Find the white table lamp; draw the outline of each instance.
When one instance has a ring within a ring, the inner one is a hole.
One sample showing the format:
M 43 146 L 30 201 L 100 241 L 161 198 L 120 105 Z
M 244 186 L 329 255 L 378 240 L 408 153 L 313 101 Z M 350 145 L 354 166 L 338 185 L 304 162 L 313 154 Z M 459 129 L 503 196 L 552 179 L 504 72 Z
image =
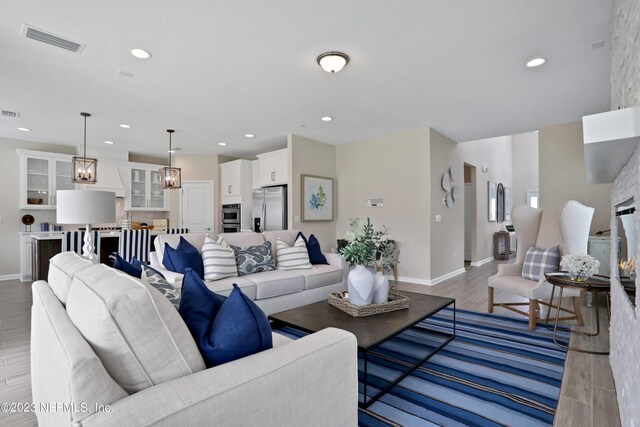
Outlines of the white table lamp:
M 86 224 L 86 232 L 84 237 L 83 256 L 93 262 L 97 262 L 98 258 L 94 252 L 94 243 L 92 238 L 91 227 L 91 223 L 114 223 L 116 206 L 115 193 L 106 191 L 82 190 L 58 190 L 56 193 L 57 207 L 57 217 L 56 222 L 60 224 Z

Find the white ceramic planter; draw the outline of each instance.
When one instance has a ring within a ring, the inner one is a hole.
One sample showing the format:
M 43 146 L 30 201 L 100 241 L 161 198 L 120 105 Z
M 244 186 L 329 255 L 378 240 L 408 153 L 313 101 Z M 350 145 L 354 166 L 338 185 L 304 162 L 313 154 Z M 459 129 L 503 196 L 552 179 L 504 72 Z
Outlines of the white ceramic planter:
M 349 272 L 348 279 L 348 285 L 349 301 L 356 306 L 361 306 L 371 304 L 373 295 L 373 289 L 374 279 L 373 274 L 362 265 L 356 265 L 354 269 Z
M 377 271 L 374 277 L 374 287 L 373 294 L 372 303 L 376 304 L 385 303 L 388 301 L 389 287 L 389 281 L 383 273 L 379 271 Z

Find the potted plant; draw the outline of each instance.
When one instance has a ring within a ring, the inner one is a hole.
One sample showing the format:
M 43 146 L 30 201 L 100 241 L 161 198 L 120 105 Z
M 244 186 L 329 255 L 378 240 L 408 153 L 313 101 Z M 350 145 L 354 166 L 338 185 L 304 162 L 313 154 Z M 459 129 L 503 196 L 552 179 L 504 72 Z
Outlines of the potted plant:
M 350 220 L 350 229 L 346 235 L 347 244 L 339 251 L 348 263 L 355 268 L 350 271 L 348 278 L 348 285 L 349 299 L 352 304 L 359 306 L 375 303 L 386 302 L 388 295 L 388 280 L 381 274 L 381 278 L 377 280 L 378 287 L 374 286 L 374 276 L 366 267 L 384 268 L 392 265 L 395 246 L 388 238 L 388 230 L 385 226 L 382 231 L 376 231 L 368 217 L 366 224 L 360 226 L 360 218 Z M 375 302 L 373 301 L 375 291 L 380 288 Z

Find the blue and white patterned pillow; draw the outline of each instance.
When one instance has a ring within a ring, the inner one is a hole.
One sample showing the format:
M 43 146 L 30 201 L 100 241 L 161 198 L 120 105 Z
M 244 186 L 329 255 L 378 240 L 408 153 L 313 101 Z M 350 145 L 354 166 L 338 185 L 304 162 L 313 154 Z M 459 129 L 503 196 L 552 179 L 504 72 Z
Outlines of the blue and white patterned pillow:
M 242 276 L 255 273 L 267 271 L 271 271 L 276 269 L 272 253 L 272 246 L 270 241 L 264 242 L 264 244 L 242 248 L 233 245 L 230 247 L 234 250 L 238 276 Z
M 178 311 L 181 297 L 180 291 L 171 284 L 158 272 L 154 269 L 142 264 L 142 268 L 144 273 L 143 280 L 146 279 L 146 282 L 165 296 Z
M 526 279 L 538 281 L 541 275 L 546 272 L 559 271 L 560 254 L 558 245 L 545 250 L 534 247 L 529 248 L 525 256 L 525 259 L 523 264 L 522 277 Z

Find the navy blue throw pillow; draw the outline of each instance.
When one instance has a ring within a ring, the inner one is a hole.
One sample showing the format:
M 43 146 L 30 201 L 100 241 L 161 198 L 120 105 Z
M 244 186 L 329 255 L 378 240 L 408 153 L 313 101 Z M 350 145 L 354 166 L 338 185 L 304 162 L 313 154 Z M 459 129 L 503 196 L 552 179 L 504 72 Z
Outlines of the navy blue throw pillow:
M 180 236 L 180 240 L 178 245 L 177 245 L 176 249 L 180 251 L 191 252 L 195 252 L 199 254 L 200 252 L 198 249 L 185 239 L 183 238 L 185 237 Z
M 216 366 L 272 348 L 272 341 L 271 328 L 266 315 L 256 304 L 243 294 L 238 286 L 234 284 L 230 295 L 226 298 L 215 293 L 208 289 L 200 277 L 193 270 L 188 269 L 183 280 L 182 291 L 179 312 L 189 329 L 198 346 L 207 367 Z
M 297 237 L 300 236 L 305 240 L 310 261 L 310 263 L 315 265 L 320 264 L 328 264 L 326 258 L 323 254 L 318 239 L 312 233 L 307 241 L 302 232 L 299 232 Z
M 128 262 L 118 254 L 116 252 L 115 255 L 114 268 L 124 272 L 131 276 L 138 278 L 141 278 L 142 272 L 142 267 L 141 262 L 134 257 L 132 258 L 131 263 Z
M 165 248 L 162 263 L 168 270 L 184 274 L 189 267 L 202 277 L 204 276 L 204 269 L 201 256 L 198 250 L 185 240 L 188 246 L 186 246 L 187 250 L 180 250 L 180 243 L 176 249 L 174 249 L 165 242 Z M 181 238 L 181 244 L 184 239 Z

